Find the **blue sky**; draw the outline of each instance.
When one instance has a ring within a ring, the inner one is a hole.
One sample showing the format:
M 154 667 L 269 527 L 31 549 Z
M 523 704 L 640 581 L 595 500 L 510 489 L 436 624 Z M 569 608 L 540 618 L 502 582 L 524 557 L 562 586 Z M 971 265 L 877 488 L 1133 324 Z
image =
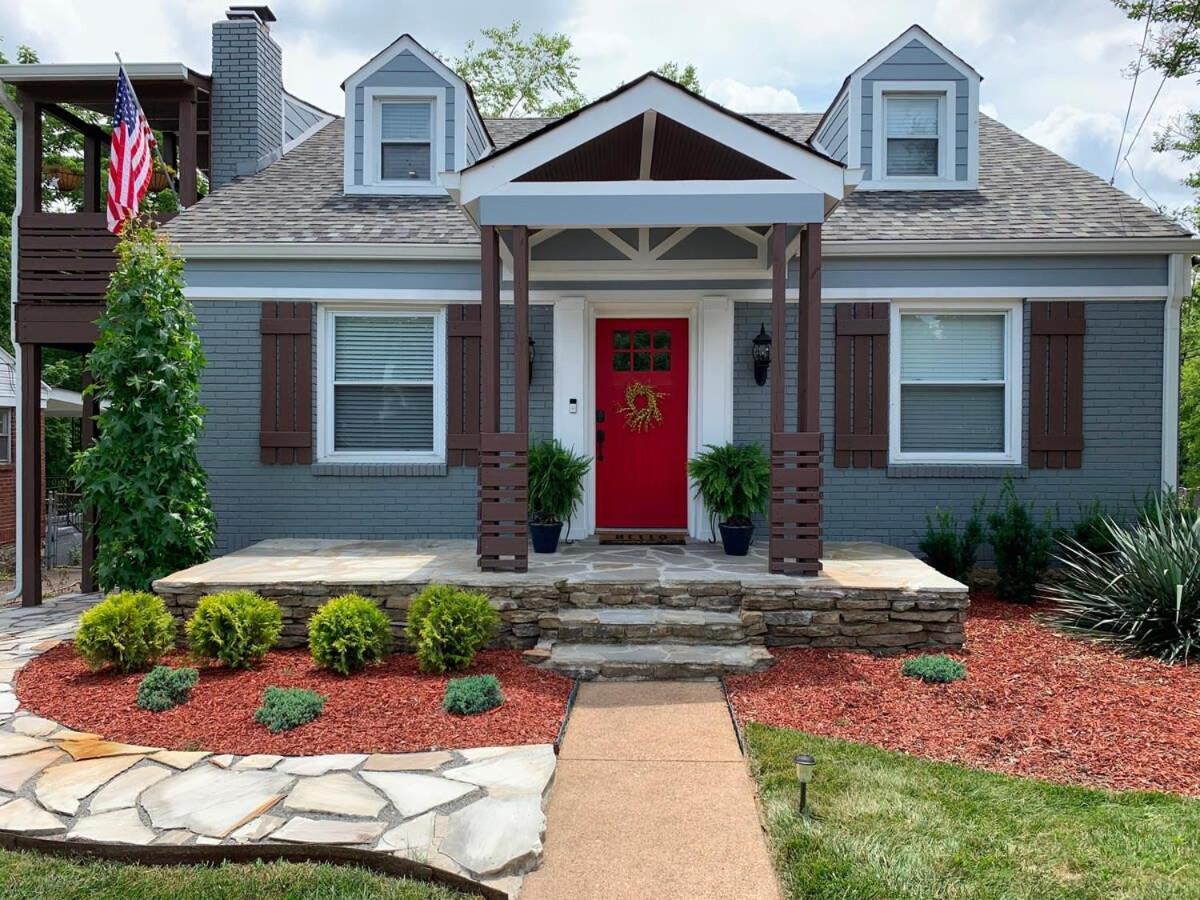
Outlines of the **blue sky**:
M 338 113 L 342 111 L 341 80 L 400 33 L 409 32 L 433 51 L 452 56 L 482 27 L 520 18 L 527 29 L 561 30 L 572 36 L 581 62 L 581 88 L 593 97 L 670 59 L 696 64 L 707 95 L 743 112 L 824 109 L 844 75 L 911 24 L 917 21 L 984 75 L 980 98 L 984 111 L 1108 180 L 1112 172 L 1131 86 L 1126 70 L 1136 55 L 1143 29 L 1104 0 L 956 0 L 824 2 L 763 0 L 663 2 L 649 0 L 513 0 L 500 6 L 444 0 L 431 4 L 398 3 L 393 0 L 279 0 L 271 5 L 279 19 L 273 30 L 284 51 L 285 80 L 290 90 Z M 9 55 L 22 42 L 35 47 L 47 62 L 107 61 L 116 49 L 129 61 L 181 60 L 205 72 L 209 67 L 209 29 L 228 4 L 211 0 L 123 0 L 137 22 L 133 40 L 110 4 L 81 0 L 8 0 L 0 10 L 0 34 Z M 1191 201 L 1191 192 L 1178 184 L 1191 165 L 1151 150 L 1154 133 L 1187 108 L 1200 109 L 1200 87 L 1195 78 L 1166 83 L 1128 159 L 1141 190 L 1122 163 L 1115 183 L 1132 194 L 1176 209 Z M 1161 77 L 1144 72 L 1135 96 L 1126 141 L 1141 122 Z

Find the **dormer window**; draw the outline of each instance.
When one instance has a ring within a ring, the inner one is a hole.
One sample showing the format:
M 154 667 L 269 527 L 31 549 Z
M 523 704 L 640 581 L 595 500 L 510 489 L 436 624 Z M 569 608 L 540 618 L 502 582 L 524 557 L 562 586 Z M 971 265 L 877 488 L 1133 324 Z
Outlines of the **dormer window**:
M 431 183 L 433 179 L 432 160 L 432 145 L 434 130 L 434 103 L 430 101 L 395 101 L 385 100 L 378 103 L 380 123 L 379 179 L 384 182 Z
M 382 194 L 420 194 L 443 193 L 438 175 L 450 164 L 446 150 L 446 97 L 444 88 L 404 88 L 366 87 L 361 90 L 363 98 L 360 112 L 363 122 L 362 137 L 361 178 L 364 191 Z
M 942 158 L 941 143 L 946 139 L 941 126 L 945 118 L 942 110 L 945 100 L 944 95 L 887 93 L 883 97 L 885 139 L 884 152 L 884 171 L 887 178 L 905 178 L 918 177 L 935 178 L 941 176 L 940 163 Z
M 971 102 L 970 95 L 959 90 L 959 83 L 952 81 L 894 81 L 881 79 L 871 82 L 869 112 L 864 116 L 862 145 L 870 151 L 868 176 L 859 188 L 882 190 L 931 190 L 971 188 L 976 184 L 971 176 L 976 150 L 974 143 L 977 126 L 966 107 Z

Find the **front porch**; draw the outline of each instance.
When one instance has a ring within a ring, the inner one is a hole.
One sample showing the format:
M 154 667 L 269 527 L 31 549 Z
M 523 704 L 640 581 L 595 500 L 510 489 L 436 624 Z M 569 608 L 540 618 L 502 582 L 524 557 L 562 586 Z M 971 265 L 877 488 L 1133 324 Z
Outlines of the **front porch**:
M 767 572 L 767 548 L 759 544 L 744 558 L 725 557 L 717 543 L 693 542 L 677 546 L 606 546 L 589 539 L 564 546 L 556 555 L 531 556 L 527 573 L 479 571 L 474 541 L 365 541 L 282 539 L 265 541 L 161 579 L 154 586 L 177 618 L 186 618 L 204 593 L 235 588 L 249 588 L 280 603 L 285 624 L 281 647 L 303 646 L 308 616 L 328 598 L 353 591 L 378 600 L 391 617 L 397 640 L 402 640 L 405 614 L 413 596 L 431 582 L 484 591 L 498 608 L 503 622 L 497 645 L 527 649 L 528 660 L 586 677 L 696 677 L 762 669 L 772 664 L 769 647 L 827 647 L 890 653 L 920 647 L 942 648 L 962 645 L 968 590 L 902 549 L 873 543 L 828 543 L 819 576 L 800 578 Z

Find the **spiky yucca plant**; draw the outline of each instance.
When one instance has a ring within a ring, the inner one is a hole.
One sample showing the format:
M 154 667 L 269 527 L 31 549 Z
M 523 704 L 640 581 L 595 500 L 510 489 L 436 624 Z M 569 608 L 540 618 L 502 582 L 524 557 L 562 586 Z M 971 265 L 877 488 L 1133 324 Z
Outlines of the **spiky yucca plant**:
M 1062 582 L 1043 589 L 1043 597 L 1056 605 L 1044 618 L 1060 630 L 1112 644 L 1132 654 L 1151 656 L 1168 663 L 1189 662 L 1200 649 L 1200 517 L 1195 509 L 1169 495 L 1143 506 L 1139 522 L 1127 528 L 1106 517 L 1102 535 L 1114 549 L 1108 553 L 1097 553 L 1072 538 L 1062 542 L 1058 551 L 1064 574 Z
M 695 483 L 697 494 L 714 517 L 730 525 L 750 525 L 752 516 L 765 510 L 770 490 L 770 464 L 766 453 L 759 444 L 737 445 L 728 443 L 723 445 L 707 445 L 705 450 L 688 462 L 688 473 Z

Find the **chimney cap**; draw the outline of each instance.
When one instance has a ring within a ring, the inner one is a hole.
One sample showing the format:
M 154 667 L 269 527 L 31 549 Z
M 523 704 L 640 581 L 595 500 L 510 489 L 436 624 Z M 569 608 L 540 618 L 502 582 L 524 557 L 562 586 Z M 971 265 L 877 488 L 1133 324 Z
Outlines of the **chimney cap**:
M 231 5 L 227 10 L 226 15 L 229 20 L 254 17 L 264 24 L 278 21 L 268 5 Z

